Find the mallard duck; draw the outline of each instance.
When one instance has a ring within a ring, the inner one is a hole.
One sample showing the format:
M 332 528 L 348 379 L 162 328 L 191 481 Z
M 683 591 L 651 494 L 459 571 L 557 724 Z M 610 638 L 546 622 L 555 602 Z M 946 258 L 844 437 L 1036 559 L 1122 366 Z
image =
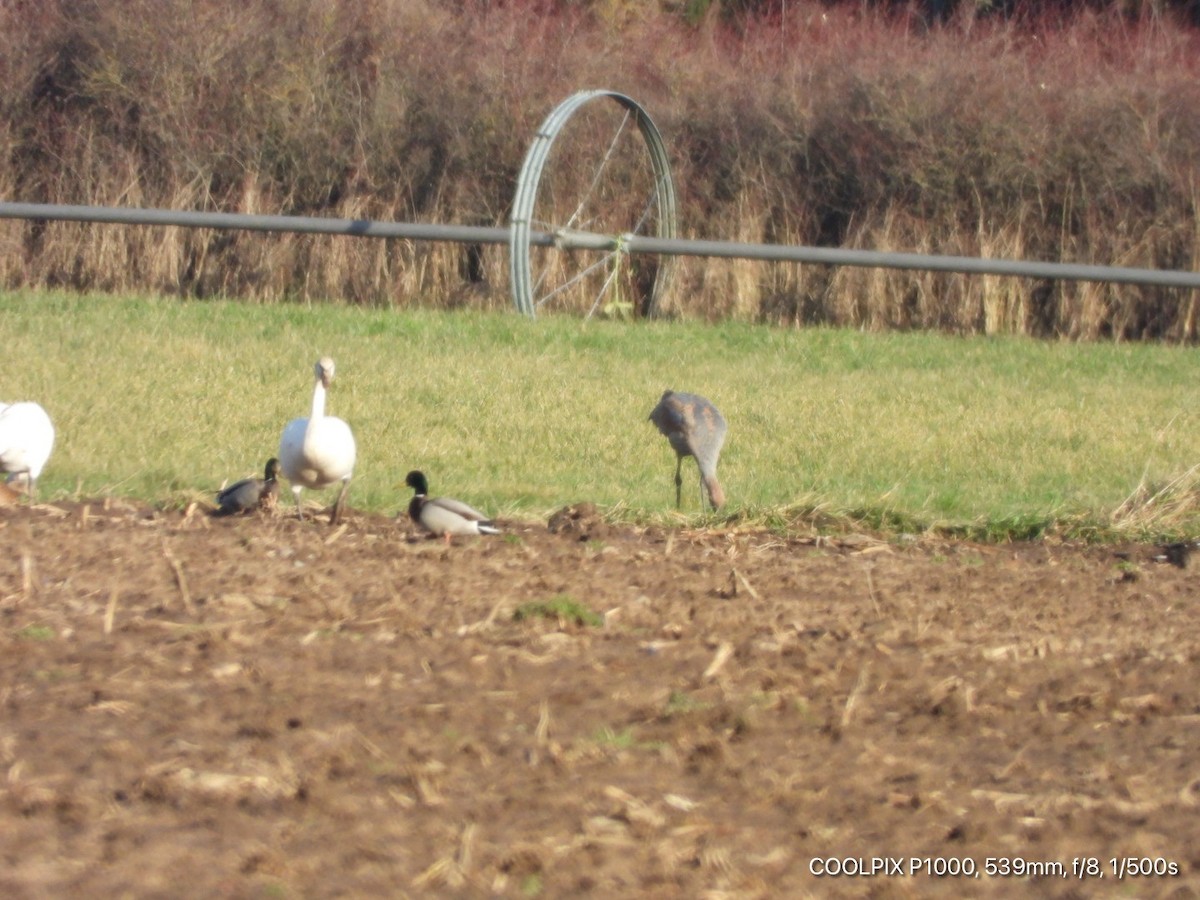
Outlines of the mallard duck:
M 1152 558 L 1158 562 L 1168 562 L 1180 568 L 1186 568 L 1190 555 L 1200 544 L 1193 541 L 1181 541 L 1163 545 L 1158 548 L 1161 552 Z
M 55 439 L 55 429 L 46 411 L 37 402 L 19 402 L 11 404 L 0 403 L 0 472 L 9 473 L 8 482 L 27 486 L 30 498 L 36 498 L 36 483 L 52 451 Z
M 687 456 L 693 456 L 697 463 L 702 485 L 714 510 L 725 504 L 725 496 L 716 474 L 717 464 L 728 426 L 722 415 L 710 401 L 698 395 L 667 390 L 648 417 L 666 437 L 677 455 L 677 465 L 675 477 L 677 508 L 681 505 L 682 459 Z
M 278 495 L 278 482 L 279 460 L 273 457 L 266 464 L 263 478 L 253 477 L 241 480 L 217 493 L 217 500 L 219 507 L 213 515 L 224 516 L 247 512 L 261 508 L 273 508 Z
M 284 428 L 281 436 L 279 456 L 281 469 L 291 486 L 300 519 L 304 518 L 299 495 L 304 487 L 319 489 L 340 481 L 342 486 L 330 518 L 331 524 L 336 524 L 341 515 L 356 459 L 356 443 L 350 428 L 342 419 L 324 414 L 326 394 L 334 375 L 334 361 L 324 356 L 314 366 L 315 380 L 310 417 L 290 420 Z
M 444 536 L 448 544 L 452 535 L 467 535 L 500 534 L 499 530 L 485 514 L 460 501 L 449 498 L 429 498 L 427 478 L 422 472 L 413 470 L 407 474 L 405 483 L 415 491 L 408 508 L 409 517 L 431 534 Z

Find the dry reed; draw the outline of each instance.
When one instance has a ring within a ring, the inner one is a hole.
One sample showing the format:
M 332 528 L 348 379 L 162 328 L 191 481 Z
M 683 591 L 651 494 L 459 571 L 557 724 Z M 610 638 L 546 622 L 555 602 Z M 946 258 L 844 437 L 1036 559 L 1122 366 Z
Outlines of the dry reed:
M 330 7 L 252 0 L 236 9 L 212 0 L 131 0 L 110 4 L 56 1 L 0 9 L 0 72 L 10 87 L 0 99 L 0 196 L 31 201 L 148 206 L 489 225 L 506 223 L 520 161 L 540 119 L 561 99 L 584 86 L 619 88 L 643 101 L 667 136 L 679 189 L 684 236 L 1072 261 L 1196 270 L 1200 245 L 1194 149 L 1200 136 L 1197 31 L 1172 15 L 1123 16 L 1093 10 L 991 19 L 961 12 L 936 27 L 871 5 L 794 2 L 782 18 L 771 4 L 708 4 L 714 10 L 760 10 L 761 16 L 679 15 L 676 4 L 476 3 L 451 11 L 421 0 L 381 0 Z M 325 300 L 381 306 L 508 305 L 506 259 L 501 248 L 34 222 L 0 224 L 0 284 L 276 300 Z M 878 329 L 914 328 L 1075 338 L 1196 340 L 1195 295 L 1177 290 L 750 263 L 736 260 L 693 260 L 683 265 L 666 310 L 673 315 Z M 617 168 L 609 174 L 618 186 L 630 174 Z M 566 171 L 583 189 L 588 173 Z

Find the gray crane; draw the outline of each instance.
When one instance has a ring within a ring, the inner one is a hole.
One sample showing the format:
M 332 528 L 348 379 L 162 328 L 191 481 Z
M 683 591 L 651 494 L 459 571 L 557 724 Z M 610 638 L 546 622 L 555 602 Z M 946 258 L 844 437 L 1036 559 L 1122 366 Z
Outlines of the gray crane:
M 725 496 L 716 474 L 717 463 L 727 430 L 726 422 L 719 410 L 707 399 L 699 395 L 666 390 L 648 418 L 668 440 L 678 457 L 675 477 L 677 509 L 681 504 L 681 466 L 683 457 L 691 456 L 696 460 L 702 485 L 714 510 L 725 504 Z

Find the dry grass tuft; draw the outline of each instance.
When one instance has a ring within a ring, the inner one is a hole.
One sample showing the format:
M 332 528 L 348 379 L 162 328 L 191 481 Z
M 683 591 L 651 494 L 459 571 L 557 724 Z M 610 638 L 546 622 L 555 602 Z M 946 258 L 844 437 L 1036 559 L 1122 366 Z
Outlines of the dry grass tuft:
M 1200 465 L 1196 465 L 1164 484 L 1152 484 L 1143 479 L 1121 505 L 1112 513 L 1111 520 L 1115 529 L 1132 533 L 1152 531 L 1158 533 L 1182 532 L 1200 517 Z

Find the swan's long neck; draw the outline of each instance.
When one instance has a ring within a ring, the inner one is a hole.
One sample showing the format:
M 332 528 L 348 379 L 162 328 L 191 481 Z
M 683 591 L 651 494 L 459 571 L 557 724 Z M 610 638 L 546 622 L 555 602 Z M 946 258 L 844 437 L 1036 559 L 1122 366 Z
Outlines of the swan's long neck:
M 318 378 L 314 388 L 310 418 L 310 423 L 320 420 L 324 415 L 326 396 L 326 389 L 322 381 Z

